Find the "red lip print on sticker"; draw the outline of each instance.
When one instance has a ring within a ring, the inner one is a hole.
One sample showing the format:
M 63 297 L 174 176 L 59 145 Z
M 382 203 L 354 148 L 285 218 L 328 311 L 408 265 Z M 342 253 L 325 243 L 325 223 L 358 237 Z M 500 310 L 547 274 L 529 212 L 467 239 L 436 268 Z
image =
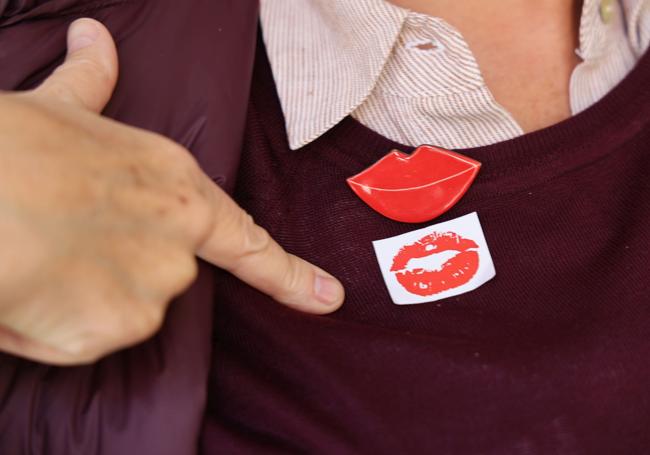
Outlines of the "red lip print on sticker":
M 463 238 L 452 232 L 439 233 L 435 232 L 422 238 L 414 243 L 402 247 L 395 256 L 390 270 L 395 273 L 397 280 L 408 292 L 421 296 L 429 296 L 458 287 L 469 282 L 477 272 L 479 265 L 479 255 L 477 251 L 478 245 L 472 240 Z M 411 259 L 428 257 L 445 251 L 459 251 L 456 255 L 450 259 L 438 270 L 427 270 L 419 268 L 410 270 L 406 269 L 408 263 Z
M 347 179 L 349 186 L 363 201 L 376 211 L 385 216 L 396 221 L 412 223 L 426 222 L 449 210 L 465 193 L 474 180 L 482 163 L 457 153 L 431 146 L 420 146 L 410 156 L 395 149 L 367 169 L 356 175 Z

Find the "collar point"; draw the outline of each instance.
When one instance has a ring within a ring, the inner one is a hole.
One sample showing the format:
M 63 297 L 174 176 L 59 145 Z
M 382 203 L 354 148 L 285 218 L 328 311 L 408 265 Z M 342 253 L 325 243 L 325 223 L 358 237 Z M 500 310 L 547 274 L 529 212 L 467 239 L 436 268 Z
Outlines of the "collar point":
M 288 139 L 288 144 L 289 148 L 291 151 L 295 151 L 303 147 L 309 143 L 311 141 L 308 141 L 303 138 L 297 137 L 293 137 L 289 136 Z

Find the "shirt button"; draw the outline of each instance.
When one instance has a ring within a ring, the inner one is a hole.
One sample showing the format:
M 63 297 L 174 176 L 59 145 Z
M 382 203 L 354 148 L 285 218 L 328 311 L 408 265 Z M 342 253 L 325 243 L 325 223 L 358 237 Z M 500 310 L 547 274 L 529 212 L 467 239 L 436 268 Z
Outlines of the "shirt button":
M 608 24 L 612 21 L 615 13 L 615 6 L 614 4 L 616 0 L 601 0 L 600 7 L 600 16 L 603 23 Z

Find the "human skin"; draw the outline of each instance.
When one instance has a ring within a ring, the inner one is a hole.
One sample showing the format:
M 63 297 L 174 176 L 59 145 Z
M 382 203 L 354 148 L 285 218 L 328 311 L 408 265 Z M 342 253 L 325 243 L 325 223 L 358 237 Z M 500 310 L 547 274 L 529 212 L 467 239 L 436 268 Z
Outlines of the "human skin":
M 284 304 L 301 311 L 319 314 L 335 311 L 343 302 L 343 289 L 339 282 L 322 270 L 286 252 L 279 245 L 202 172 L 188 151 L 164 137 L 103 118 L 98 114 L 110 98 L 117 76 L 117 54 L 108 30 L 95 21 L 84 19 L 74 22 L 68 36 L 67 60 L 36 91 L 0 94 L 0 350 L 47 363 L 66 365 L 92 362 L 113 351 L 138 343 L 155 333 L 161 325 L 169 301 L 189 286 L 197 272 L 196 255 L 226 270 Z
M 569 81 L 573 70 L 580 61 L 574 50 L 578 47 L 578 33 L 581 1 L 575 0 L 462 0 L 390 0 L 394 5 L 442 18 L 457 29 L 463 35 L 476 59 L 486 84 L 497 101 L 511 114 L 525 132 L 537 130 L 568 118 L 571 114 L 569 99 Z

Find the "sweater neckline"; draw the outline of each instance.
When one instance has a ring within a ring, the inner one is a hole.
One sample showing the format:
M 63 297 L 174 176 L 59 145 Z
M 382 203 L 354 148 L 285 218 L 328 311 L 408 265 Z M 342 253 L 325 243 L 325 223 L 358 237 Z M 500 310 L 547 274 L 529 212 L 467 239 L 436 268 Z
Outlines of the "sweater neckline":
M 554 125 L 501 142 L 479 147 L 454 150 L 481 162 L 483 166 L 474 185 L 488 192 L 503 192 L 516 190 L 527 187 L 597 161 L 613 153 L 620 153 L 620 159 L 625 159 L 624 142 L 650 126 L 650 52 L 646 52 L 631 72 L 611 91 L 595 104 L 585 110 Z M 416 148 L 395 142 L 368 128 L 349 115 L 323 139 L 331 144 L 369 160 L 370 164 L 394 148 L 409 153 Z M 309 153 L 307 145 L 305 153 Z
M 641 132 L 650 128 L 650 83 L 650 52 L 646 52 L 631 72 L 612 90 L 600 100 L 585 110 L 557 124 L 498 143 L 467 149 L 454 150 L 479 161 L 484 165 L 464 200 L 482 199 L 489 195 L 510 193 L 532 187 L 578 168 L 597 161 L 611 154 L 619 154 L 621 159 L 625 159 L 625 142 Z M 358 173 L 395 148 L 409 154 L 415 148 L 391 140 L 365 126 L 349 115 L 317 140 L 295 151 L 289 148 L 284 121 L 276 86 L 263 42 L 258 39 L 258 51 L 253 90 L 253 101 L 257 109 L 270 114 L 264 117 L 269 120 L 264 128 L 268 131 L 280 127 L 284 133 L 281 142 L 277 144 L 290 153 L 304 154 L 317 153 L 320 147 L 335 147 L 353 156 L 360 166 Z M 279 113 L 279 124 L 270 119 L 277 118 Z

